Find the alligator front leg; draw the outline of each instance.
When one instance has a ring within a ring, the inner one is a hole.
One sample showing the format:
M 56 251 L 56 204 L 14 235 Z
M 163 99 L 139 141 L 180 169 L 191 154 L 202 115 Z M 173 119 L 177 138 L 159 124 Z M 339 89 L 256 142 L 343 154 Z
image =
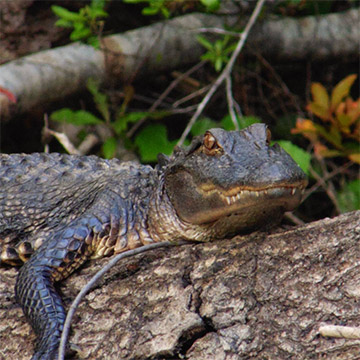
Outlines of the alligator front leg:
M 83 225 L 81 226 L 74 226 L 54 235 L 53 239 L 43 245 L 20 270 L 15 287 L 16 297 L 38 337 L 38 341 L 35 354 L 32 359 L 35 360 L 49 360 L 55 359 L 66 315 L 61 299 L 54 287 L 54 282 L 65 277 L 84 262 L 89 255 L 88 239 L 92 236 L 92 231 L 87 227 Z
M 66 315 L 61 299 L 54 287 L 54 282 L 65 278 L 95 253 L 99 255 L 110 253 L 118 238 L 123 233 L 119 227 L 120 222 L 125 228 L 127 224 L 126 210 L 117 197 L 107 195 L 106 199 L 93 204 L 93 208 L 69 225 L 52 234 L 20 270 L 16 284 L 16 297 L 38 337 L 36 352 L 31 360 L 55 360 Z M 100 246 L 103 253 L 98 254 Z
M 41 265 L 37 265 L 32 262 L 28 262 L 21 270 L 16 283 L 16 296 L 18 301 L 22 307 L 25 314 L 32 326 L 38 338 L 38 342 L 36 348 L 36 352 L 32 358 L 34 360 L 44 360 L 55 359 L 58 346 L 66 315 L 61 299 L 54 288 L 52 277 L 52 270 L 51 266 Z

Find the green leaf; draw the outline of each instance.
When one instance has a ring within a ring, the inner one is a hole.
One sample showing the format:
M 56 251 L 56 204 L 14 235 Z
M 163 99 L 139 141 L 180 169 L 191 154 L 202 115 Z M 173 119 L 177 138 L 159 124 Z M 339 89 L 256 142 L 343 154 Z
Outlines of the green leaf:
M 55 22 L 55 26 L 67 28 L 69 28 L 73 27 L 73 22 L 67 20 L 61 19 L 60 19 Z
M 90 28 L 82 26 L 80 26 L 76 28 L 75 29 L 70 35 L 70 39 L 73 41 L 75 41 L 83 39 L 89 37 L 92 33 Z
M 216 58 L 215 54 L 210 52 L 207 52 L 201 56 L 201 60 L 206 60 L 206 61 L 208 60 L 213 63 L 214 63 L 214 62 Z
M 326 89 L 325 88 L 322 84 L 314 82 L 311 86 L 311 92 L 313 97 L 314 103 L 318 106 L 322 108 L 328 109 L 329 107 L 329 96 Z
M 355 210 L 359 210 L 360 208 L 360 179 L 357 179 L 352 181 L 347 184 L 337 193 L 337 197 L 340 209 L 342 213 Z
M 349 150 L 351 152 L 355 153 L 360 151 L 359 143 L 354 141 L 351 141 L 343 143 L 343 146 L 345 150 Z
M 92 10 L 97 9 L 103 9 L 105 6 L 106 0 L 92 0 L 90 6 L 90 7 Z
M 167 19 L 170 17 L 170 11 L 164 6 L 162 7 L 161 8 L 161 12 L 164 18 Z
M 106 122 L 110 122 L 110 113 L 109 108 L 108 99 L 107 95 L 100 92 L 99 90 L 99 86 L 100 82 L 92 78 L 89 78 L 87 83 L 87 87 L 93 96 L 93 99 L 95 103 L 97 108 Z
M 337 114 L 337 119 L 342 131 L 346 133 L 350 133 L 350 128 L 348 127 L 352 124 L 353 120 L 350 115 L 344 114 L 339 114 L 338 116 Z
M 359 164 L 360 166 L 360 153 L 352 153 L 348 155 L 348 158 L 355 163 Z
M 200 0 L 201 3 L 206 7 L 206 11 L 215 11 L 219 9 L 220 5 L 220 0 Z
M 100 42 L 98 37 L 96 36 L 90 36 L 86 39 L 86 43 L 92 46 L 93 48 L 98 49 L 100 48 Z
M 223 62 L 221 57 L 219 57 L 215 59 L 215 70 L 218 72 L 220 72 L 222 68 Z
M 102 150 L 103 154 L 106 159 L 110 159 L 114 157 L 115 155 L 116 150 L 117 146 L 117 142 L 115 138 L 114 137 L 110 137 L 104 142 L 102 146 Z
M 63 108 L 52 113 L 50 117 L 52 121 L 53 120 L 59 122 L 64 122 L 79 126 L 82 125 L 92 125 L 101 124 L 104 122 L 89 112 L 83 110 L 75 111 L 68 108 Z
M 307 110 L 311 112 L 318 117 L 326 121 L 329 121 L 329 117 L 330 115 L 329 113 L 329 109 L 325 107 L 318 104 L 319 103 L 312 102 L 307 106 Z
M 340 132 L 335 126 L 331 126 L 330 129 L 329 133 L 331 137 L 333 144 L 335 144 L 339 147 L 341 147 L 342 139 L 341 133 Z
M 223 54 L 227 54 L 225 55 L 232 53 L 235 49 L 237 45 L 236 43 L 233 44 L 227 47 L 223 50 Z
M 160 124 L 153 124 L 146 127 L 137 135 L 135 139 L 135 143 L 138 147 L 142 161 L 147 162 L 156 162 L 158 153 L 163 153 L 167 155 L 171 154 L 173 148 L 177 141 L 170 142 L 167 138 L 167 130 L 165 126 Z
M 305 174 L 309 175 L 309 168 L 311 159 L 311 155 L 307 152 L 301 148 L 295 145 L 289 141 L 279 140 L 280 141 L 276 141 L 294 160 L 301 168 L 305 173 Z
M 54 5 L 52 5 L 51 8 L 54 13 L 59 17 L 65 20 L 73 22 L 77 21 L 81 21 L 82 19 L 81 15 L 78 13 L 72 12 L 60 6 Z
M 197 35 L 196 38 L 199 43 L 204 47 L 210 51 L 214 51 L 214 45 L 204 37 L 200 35 Z
M 318 124 L 314 123 L 313 124 L 313 125 L 319 135 L 320 135 L 325 139 L 336 147 L 339 148 L 341 148 L 341 135 L 339 139 L 339 137 L 334 130 L 330 129 L 330 132 L 326 130 L 326 128 Z
M 97 19 L 95 18 L 103 17 L 103 18 L 108 16 L 108 13 L 103 10 L 104 9 L 100 9 L 94 8 L 96 9 L 91 9 L 90 14 L 92 19 Z
M 118 135 L 122 133 L 122 132 L 126 130 L 129 123 L 135 123 L 141 119 L 148 116 L 150 114 L 147 112 L 130 112 L 132 113 L 118 115 L 115 121 L 112 125 L 112 126 L 114 130 Z
M 170 115 L 169 111 L 163 110 L 159 110 L 161 111 L 147 112 L 133 112 L 125 114 L 119 113 L 116 118 L 116 121 L 112 124 L 114 131 L 118 134 L 122 134 L 120 133 L 127 129 L 127 125 L 130 123 L 135 123 L 143 118 L 148 118 L 156 120 L 161 119 L 165 117 Z
M 192 136 L 198 136 L 203 134 L 208 130 L 211 128 L 218 127 L 218 123 L 208 118 L 202 118 L 198 120 L 197 120 L 193 126 L 192 125 L 191 132 L 190 130 Z
M 333 109 L 336 109 L 337 107 L 343 99 L 349 95 L 351 87 L 358 76 L 355 74 L 353 74 L 346 77 L 337 84 L 333 90 L 331 96 L 331 105 Z
M 154 7 L 148 6 L 150 7 L 146 7 L 142 10 L 142 14 L 146 16 L 150 16 L 155 15 L 160 11 L 160 8 L 156 7 Z
M 221 54 L 223 50 L 223 41 L 221 40 L 216 40 L 214 44 L 214 47 L 213 47 L 215 51 L 218 55 L 222 55 Z

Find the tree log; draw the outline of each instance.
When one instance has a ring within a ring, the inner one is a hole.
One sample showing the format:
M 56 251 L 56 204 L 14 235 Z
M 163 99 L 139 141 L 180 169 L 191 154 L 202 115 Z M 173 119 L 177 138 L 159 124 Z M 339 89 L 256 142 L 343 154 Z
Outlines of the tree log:
M 0 66 L 0 119 L 6 119 L 18 113 L 22 113 L 47 102 L 63 98 L 84 89 L 89 76 L 104 82 L 110 79 L 118 82 L 173 69 L 198 61 L 204 49 L 195 38 L 199 28 L 222 28 L 236 25 L 237 19 L 233 16 L 221 16 L 202 14 L 190 14 L 138 29 L 105 37 L 103 41 L 103 51 L 97 50 L 87 45 L 76 43 L 27 56 Z M 256 25 L 250 34 L 248 41 L 250 51 L 255 49 L 268 57 L 285 60 L 324 60 L 336 57 L 347 58 L 358 58 L 358 33 L 359 9 L 352 9 L 345 12 L 320 16 L 311 16 L 299 19 L 283 18 L 265 21 Z M 14 104 L 10 97 L 1 91 L 13 94 L 18 101 Z
M 324 325 L 360 326 L 360 211 L 286 230 L 278 229 L 271 233 L 260 232 L 211 243 L 186 245 L 174 248 L 156 250 L 127 260 L 113 268 L 81 304 L 74 319 L 70 341 L 79 346 L 83 359 L 213 359 L 217 360 L 254 359 L 358 359 L 360 339 L 327 338 L 319 335 L 319 328 Z M 17 271 L 13 268 L 1 268 L 0 273 L 0 359 L 28 359 L 32 353 L 35 337 L 14 298 L 13 291 Z M 66 307 L 92 275 L 109 260 L 103 259 L 91 262 L 60 285 Z
M 324 61 L 332 59 L 338 59 L 342 61 L 350 60 L 353 61 L 358 61 L 359 57 L 358 45 L 359 41 L 359 30 L 360 16 L 359 9 L 353 9 L 340 13 L 336 13 L 319 16 L 309 16 L 301 18 L 278 18 L 258 23 L 249 36 L 248 43 L 254 49 L 265 57 L 272 59 L 274 61 L 300 61 L 304 60 L 313 61 Z

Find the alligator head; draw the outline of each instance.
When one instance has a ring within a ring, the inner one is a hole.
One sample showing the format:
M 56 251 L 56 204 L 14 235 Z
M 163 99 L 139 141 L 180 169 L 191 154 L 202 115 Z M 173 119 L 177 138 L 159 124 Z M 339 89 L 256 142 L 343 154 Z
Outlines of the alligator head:
M 305 174 L 289 155 L 277 144 L 270 146 L 270 132 L 264 124 L 255 124 L 241 131 L 225 131 L 221 129 L 212 129 L 208 131 L 201 137 L 195 138 L 190 146 L 184 150 L 178 148 L 165 168 L 164 177 L 164 188 L 179 218 L 183 221 L 191 224 L 217 227 L 216 233 L 222 236 L 234 233 L 245 232 L 271 224 L 276 224 L 280 219 L 285 211 L 292 210 L 300 204 L 302 192 L 307 183 Z

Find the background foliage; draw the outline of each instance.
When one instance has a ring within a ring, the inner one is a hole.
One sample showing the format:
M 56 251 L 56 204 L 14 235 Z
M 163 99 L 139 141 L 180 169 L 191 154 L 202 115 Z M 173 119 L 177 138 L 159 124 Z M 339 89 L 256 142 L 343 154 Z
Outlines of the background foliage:
M 330 64 L 303 62 L 279 63 L 272 59 L 264 59 L 259 51 L 251 56 L 240 56 L 232 71 L 232 95 L 237 110 L 236 121 L 240 129 L 256 122 L 264 122 L 269 125 L 277 142 L 292 156 L 309 176 L 310 184 L 305 197 L 305 201 L 296 214 L 299 220 L 308 221 L 360 208 L 360 193 L 359 166 L 360 114 L 359 81 L 356 74 L 357 64 L 346 59 L 338 59 Z M 199 61 L 202 65 L 182 79 L 178 80 L 188 69 L 179 69 L 169 74 L 157 74 L 151 78 L 124 84 L 106 84 L 101 86 L 93 79 L 89 79 L 86 93 L 66 104 L 55 104 L 50 113 L 51 125 L 63 131 L 69 125 L 77 129 L 71 139 L 76 147 L 90 134 L 96 134 L 100 140 L 90 151 L 107 158 L 117 156 L 125 150 L 134 154 L 143 162 L 155 163 L 159 152 L 170 154 L 188 121 L 206 91 L 226 65 L 235 47 L 242 29 L 230 29 L 224 34 L 193 34 L 206 51 Z M 122 2 L 94 0 L 86 2 L 44 2 L 41 6 L 51 8 L 57 19 L 55 25 L 66 32 L 61 42 L 83 41 L 99 49 L 103 36 L 195 11 L 212 12 L 221 11 L 221 2 L 217 0 L 185 1 L 143 0 L 126 0 Z M 266 5 L 262 14 L 264 18 L 275 15 L 297 18 L 340 11 L 356 5 L 351 1 L 322 1 L 288 0 Z M 190 136 L 197 136 L 212 127 L 222 127 L 228 130 L 234 129 L 234 124 L 228 112 L 228 100 L 222 87 L 212 99 L 202 116 L 192 127 Z M 41 151 L 42 147 L 39 142 L 28 149 L 19 149 L 9 144 L 9 151 Z M 50 140 L 50 151 L 64 151 L 55 140 Z M 185 145 L 191 140 L 188 136 Z M 173 85 L 170 92 L 165 91 Z

